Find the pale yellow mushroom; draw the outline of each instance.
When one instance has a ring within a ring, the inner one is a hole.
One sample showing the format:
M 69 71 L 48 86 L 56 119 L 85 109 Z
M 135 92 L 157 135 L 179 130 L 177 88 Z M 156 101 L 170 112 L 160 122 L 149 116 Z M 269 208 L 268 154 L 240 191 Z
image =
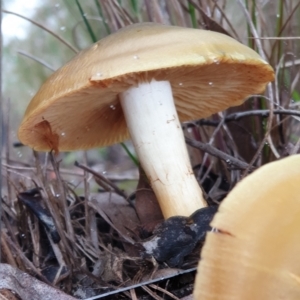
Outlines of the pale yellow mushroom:
M 196 210 L 206 205 L 202 192 L 192 170 L 181 127 L 180 122 L 202 118 L 230 107 L 241 104 L 250 95 L 263 92 L 267 83 L 274 78 L 273 70 L 255 51 L 227 36 L 215 32 L 150 23 L 143 23 L 126 27 L 101 40 L 79 54 L 47 79 L 29 105 L 19 129 L 19 138 L 25 144 L 37 150 L 49 151 L 51 149 L 62 151 L 100 147 L 120 142 L 131 137 L 141 164 L 157 197 L 165 218 L 177 215 L 189 216 Z
M 223 201 L 211 224 L 215 228 L 220 231 L 208 233 L 201 255 L 194 290 L 194 300 L 300 300 L 300 294 L 300 161 L 300 155 L 295 155 L 275 162 L 270 163 L 260 168 L 240 182 L 236 186 Z

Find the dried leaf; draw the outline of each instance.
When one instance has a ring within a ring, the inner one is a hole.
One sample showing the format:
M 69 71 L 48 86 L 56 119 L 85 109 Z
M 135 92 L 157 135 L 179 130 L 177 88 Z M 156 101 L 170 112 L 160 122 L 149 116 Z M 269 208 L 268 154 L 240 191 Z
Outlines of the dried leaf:
M 142 168 L 140 166 L 139 171 L 140 175 L 139 180 L 137 187 L 136 194 L 136 203 L 135 205 L 136 211 L 141 223 L 141 225 L 146 232 L 152 232 L 157 224 L 164 220 L 159 204 L 155 195 Z
M 50 213 L 42 204 L 42 197 L 40 193 L 40 189 L 39 188 L 35 188 L 18 194 L 17 198 L 20 201 L 36 216 L 50 234 L 54 242 L 57 243 L 60 241 L 60 237 L 57 231 L 54 220 Z

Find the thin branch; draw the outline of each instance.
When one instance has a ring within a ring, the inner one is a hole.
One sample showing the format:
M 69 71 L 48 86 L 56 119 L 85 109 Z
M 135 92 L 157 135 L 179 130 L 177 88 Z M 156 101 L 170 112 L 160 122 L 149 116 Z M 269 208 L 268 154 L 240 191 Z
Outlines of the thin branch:
M 238 159 L 219 150 L 208 144 L 203 143 L 199 141 L 193 140 L 187 137 L 185 137 L 185 139 L 186 143 L 192 147 L 199 149 L 212 155 L 224 161 L 229 165 L 231 166 L 233 165 L 240 169 L 246 169 L 250 167 L 248 166 L 250 165 Z M 254 167 L 249 168 L 251 169 Z
M 250 110 L 252 111 L 247 111 L 234 113 L 227 115 L 224 120 L 225 123 L 240 120 L 241 118 L 253 116 L 260 116 L 265 118 L 269 116 L 270 112 L 270 110 Z M 215 121 L 211 120 L 201 119 L 201 120 L 191 123 L 187 123 L 187 127 L 191 127 L 195 126 L 195 124 L 199 125 L 214 126 L 218 126 L 220 122 L 221 121 Z M 277 115 L 287 115 L 296 116 L 300 117 L 300 111 L 296 110 L 282 110 L 278 109 L 280 110 L 274 110 L 274 114 Z
M 58 164 L 55 159 L 54 155 L 51 151 L 50 154 L 50 161 L 56 177 L 57 188 L 58 188 L 60 202 L 62 206 L 63 210 L 63 215 L 64 215 L 67 232 L 69 235 L 70 240 L 73 242 L 75 241 L 75 236 L 74 229 L 72 225 L 70 213 L 67 201 L 67 197 L 66 192 L 62 178 L 58 168 Z
M 267 40 L 299 40 L 300 38 L 299 36 L 295 36 L 293 37 L 249 37 L 249 39 Z
M 244 117 L 257 115 L 261 115 L 263 117 L 268 117 L 270 114 L 270 110 L 254 110 L 250 111 L 241 112 L 230 114 L 225 118 L 225 122 L 228 121 L 235 121 L 240 119 Z M 300 116 L 300 111 L 294 110 L 275 110 L 272 112 L 276 115 L 289 115 Z
M 128 198 L 126 194 L 123 190 L 119 189 L 117 185 L 116 185 L 108 179 L 95 171 L 87 166 L 81 164 L 76 161 L 75 162 L 75 166 L 76 166 L 84 170 L 98 178 L 105 183 L 111 187 L 115 190 L 115 192 L 126 199 Z
M 149 285 L 151 288 L 159 291 L 162 292 L 167 295 L 171 298 L 177 300 L 181 300 L 173 294 L 168 291 L 167 290 L 162 288 L 157 285 L 153 284 L 149 284 Z

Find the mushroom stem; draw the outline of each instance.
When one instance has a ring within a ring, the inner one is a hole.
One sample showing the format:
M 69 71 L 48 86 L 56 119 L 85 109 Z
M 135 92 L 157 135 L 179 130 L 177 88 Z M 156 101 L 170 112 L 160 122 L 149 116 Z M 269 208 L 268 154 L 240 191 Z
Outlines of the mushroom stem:
M 194 175 L 190 162 L 181 127 L 173 99 L 171 84 L 167 81 L 157 81 L 153 80 L 148 83 L 140 83 L 137 87 L 132 87 L 120 94 L 120 100 L 131 137 L 141 164 L 155 193 L 165 218 L 177 215 L 189 216 L 196 210 L 206 205 L 201 189 Z

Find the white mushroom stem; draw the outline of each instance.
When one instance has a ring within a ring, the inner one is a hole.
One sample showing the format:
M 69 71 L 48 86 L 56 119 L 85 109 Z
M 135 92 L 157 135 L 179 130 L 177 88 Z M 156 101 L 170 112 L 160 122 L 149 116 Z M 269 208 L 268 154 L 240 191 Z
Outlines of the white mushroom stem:
M 168 81 L 155 81 L 153 80 L 149 83 L 141 83 L 136 87 L 131 87 L 120 95 L 120 100 L 131 137 L 141 164 L 155 193 L 165 218 L 167 218 L 177 215 L 189 216 L 196 210 L 206 205 L 201 189 L 194 175 L 190 162 L 181 127 L 174 103 L 171 86 Z

